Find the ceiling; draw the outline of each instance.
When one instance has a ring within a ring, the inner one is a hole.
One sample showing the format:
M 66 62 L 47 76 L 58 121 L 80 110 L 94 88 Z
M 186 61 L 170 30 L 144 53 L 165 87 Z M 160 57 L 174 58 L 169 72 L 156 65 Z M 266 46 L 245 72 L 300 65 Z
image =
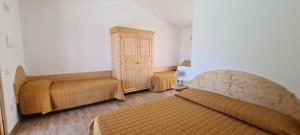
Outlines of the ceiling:
M 193 18 L 193 0 L 131 0 L 133 1 L 139 5 L 143 7 L 156 15 L 162 18 L 168 22 L 176 27 L 181 28 L 185 28 L 190 27 L 192 26 Z

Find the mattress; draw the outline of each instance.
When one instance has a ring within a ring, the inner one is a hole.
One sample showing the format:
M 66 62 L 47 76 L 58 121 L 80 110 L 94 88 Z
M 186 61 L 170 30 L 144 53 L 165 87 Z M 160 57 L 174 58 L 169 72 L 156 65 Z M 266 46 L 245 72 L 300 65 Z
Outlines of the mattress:
M 190 90 L 185 90 L 174 96 L 159 100 L 139 105 L 126 108 L 112 112 L 96 117 L 90 126 L 89 135 L 137 135 L 141 134 L 146 135 L 166 135 L 164 134 L 183 135 L 218 134 L 227 135 L 231 134 L 242 135 L 260 135 L 277 134 L 300 135 L 300 129 L 298 123 L 293 119 L 288 116 L 263 107 L 247 103 L 212 93 L 199 90 L 188 89 Z

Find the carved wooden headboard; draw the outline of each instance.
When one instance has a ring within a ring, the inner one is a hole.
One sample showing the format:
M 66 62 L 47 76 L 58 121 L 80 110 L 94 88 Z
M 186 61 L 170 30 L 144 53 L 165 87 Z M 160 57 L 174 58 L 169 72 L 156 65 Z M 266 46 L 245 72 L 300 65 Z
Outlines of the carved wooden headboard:
M 203 73 L 193 79 L 193 80 L 185 83 L 190 88 L 194 88 L 203 90 L 213 92 L 224 95 L 229 97 L 248 102 L 270 108 L 273 110 L 283 113 L 295 118 L 300 122 L 300 100 L 296 98 L 296 96 L 284 87 L 276 83 L 262 77 L 252 74 L 239 71 L 225 70 L 219 70 L 215 71 L 211 71 Z
M 17 104 L 18 102 L 18 98 L 19 90 L 23 84 L 27 81 L 27 77 L 26 75 L 23 67 L 19 65 L 16 70 L 15 79 L 14 83 L 13 86 L 14 84 L 14 89 L 16 101 Z

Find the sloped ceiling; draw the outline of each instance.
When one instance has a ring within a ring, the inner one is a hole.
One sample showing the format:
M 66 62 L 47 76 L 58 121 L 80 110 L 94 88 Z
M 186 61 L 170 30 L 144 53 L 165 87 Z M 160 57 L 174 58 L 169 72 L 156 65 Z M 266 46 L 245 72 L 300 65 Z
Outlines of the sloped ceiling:
M 190 27 L 192 26 L 193 16 L 193 0 L 131 0 L 134 2 L 153 13 L 158 16 L 162 18 L 171 24 L 178 28 L 185 28 Z

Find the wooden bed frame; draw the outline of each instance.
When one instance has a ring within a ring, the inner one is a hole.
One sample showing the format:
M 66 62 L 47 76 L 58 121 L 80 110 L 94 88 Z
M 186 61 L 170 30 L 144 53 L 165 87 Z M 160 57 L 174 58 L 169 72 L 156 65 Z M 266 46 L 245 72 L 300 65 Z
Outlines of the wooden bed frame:
M 284 87 L 272 81 L 256 75 L 244 72 L 239 71 L 227 70 L 217 70 L 215 71 L 211 71 L 200 74 L 191 81 L 185 82 L 185 83 L 189 88 L 193 88 L 213 92 L 233 98 L 255 104 L 263 106 L 290 116 L 296 119 L 300 124 L 300 100 L 296 98 L 295 94 L 291 92 Z

